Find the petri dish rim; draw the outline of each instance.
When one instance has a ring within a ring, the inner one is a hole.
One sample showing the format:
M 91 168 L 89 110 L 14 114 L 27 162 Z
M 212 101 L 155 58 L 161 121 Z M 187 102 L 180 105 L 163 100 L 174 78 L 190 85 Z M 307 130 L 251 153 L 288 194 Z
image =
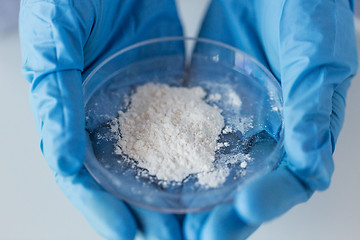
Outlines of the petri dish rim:
M 104 66 L 112 60 L 121 55 L 127 52 L 142 46 L 163 42 L 174 41 L 181 41 L 185 42 L 190 41 L 194 43 L 201 42 L 215 45 L 232 51 L 238 53 L 252 62 L 263 71 L 269 81 L 279 90 L 279 94 L 281 94 L 281 89 L 280 82 L 273 76 L 271 72 L 258 61 L 249 55 L 234 47 L 224 43 L 209 39 L 188 37 L 164 37 L 160 38 L 155 38 L 139 42 L 122 49 L 108 57 L 104 60 L 92 70 L 82 83 L 83 91 L 87 88 L 86 87 L 93 78 L 96 73 Z M 154 207 L 144 204 L 140 201 L 136 201 L 120 194 L 119 192 L 113 191 L 111 187 L 101 184 L 101 180 L 99 180 L 99 174 L 95 174 L 88 161 L 91 158 L 85 158 L 84 165 L 90 174 L 102 187 L 116 196 L 128 202 L 153 210 L 159 210 L 164 212 L 177 213 L 194 212 L 192 211 L 204 210 L 213 208 L 216 204 L 211 205 L 201 208 L 189 208 L 185 209 L 163 208 Z M 260 171 L 253 175 L 251 179 L 270 171 L 274 170 L 278 165 L 283 156 L 283 145 L 284 125 L 279 133 L 280 137 L 278 142 L 269 157 L 277 157 L 273 154 L 277 154 L 279 155 L 278 159 L 274 162 L 274 166 L 272 169 Z M 233 183 L 217 188 L 211 188 L 202 192 L 188 192 L 182 194 L 187 196 L 198 195 L 202 193 L 209 194 L 213 194 L 235 188 L 234 185 L 238 185 L 240 182 L 233 182 Z M 109 181 L 111 181 L 111 177 L 116 177 L 115 174 L 109 171 L 97 161 L 97 165 L 101 168 L 95 170 L 100 173 Z M 157 192 L 156 194 L 161 197 L 176 197 L 178 193 L 162 192 Z M 87 139 L 86 151 L 90 150 L 87 145 L 91 145 L 91 141 Z M 242 184 L 236 188 L 238 191 L 244 184 Z M 91 95 L 98 90 L 98 88 L 92 91 Z M 281 103 L 282 105 L 282 98 L 280 98 Z M 236 69 L 238 71 L 242 70 Z M 98 85 L 100 86 L 104 83 Z

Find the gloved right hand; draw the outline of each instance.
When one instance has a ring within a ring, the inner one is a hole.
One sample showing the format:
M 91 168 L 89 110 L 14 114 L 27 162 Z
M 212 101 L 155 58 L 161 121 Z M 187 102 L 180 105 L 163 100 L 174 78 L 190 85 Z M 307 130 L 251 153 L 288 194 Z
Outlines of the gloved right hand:
M 41 137 L 41 149 L 45 158 L 53 171 L 58 184 L 70 200 L 82 213 L 96 230 L 107 239 L 133 239 L 136 233 L 137 227 L 141 229 L 148 239 L 175 239 L 181 237 L 181 226 L 176 216 L 158 213 L 129 206 L 105 190 L 95 182 L 83 166 L 85 151 L 85 128 L 84 107 L 82 91 L 82 79 L 97 65 L 106 58 L 121 49 L 129 45 L 146 39 L 167 36 L 181 36 L 182 32 L 174 1 L 166 0 L 139 0 L 135 1 L 105 0 L 78 1 L 64 0 L 23 0 L 21 5 L 19 30 L 21 41 L 23 64 L 23 74 L 31 84 L 30 101 L 35 118 L 38 132 Z
M 350 81 L 355 74 L 358 66 L 355 34 L 350 0 L 319 0 L 315 1 L 293 0 L 213 0 L 210 6 L 199 36 L 224 42 L 240 49 L 254 57 L 272 71 L 281 84 L 284 103 L 283 109 L 285 128 L 284 146 L 286 154 L 282 165 L 276 170 L 258 178 L 243 187 L 239 192 L 233 205 L 225 205 L 217 207 L 212 212 L 190 214 L 184 219 L 185 236 L 195 236 L 194 239 L 245 239 L 261 224 L 283 214 L 296 205 L 308 200 L 314 191 L 324 190 L 329 186 L 332 173 L 334 169 L 332 154 L 344 120 L 345 100 Z

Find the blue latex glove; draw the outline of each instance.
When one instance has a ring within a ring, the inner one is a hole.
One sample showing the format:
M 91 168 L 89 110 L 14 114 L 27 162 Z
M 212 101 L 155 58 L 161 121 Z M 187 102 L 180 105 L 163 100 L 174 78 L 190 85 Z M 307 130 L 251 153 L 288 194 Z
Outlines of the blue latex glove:
M 185 235 L 190 239 L 243 239 L 250 235 L 261 223 L 281 215 L 297 204 L 307 201 L 314 191 L 327 189 L 334 167 L 332 156 L 337 139 L 344 120 L 345 98 L 351 79 L 355 74 L 357 67 L 357 55 L 351 4 L 348 0 L 318 0 L 314 1 L 294 0 L 246 0 L 242 1 L 232 0 L 215 0 L 211 3 L 199 36 L 209 38 L 227 43 L 245 51 L 270 69 L 282 85 L 284 102 L 285 142 L 286 156 L 282 165 L 277 170 L 252 182 L 243 188 L 237 197 L 234 205 L 220 206 L 211 212 L 187 215 L 184 222 Z
M 83 214 L 94 228 L 107 239 L 133 239 L 137 229 L 141 229 L 145 236 L 149 239 L 181 239 L 181 224 L 177 216 L 158 213 L 134 207 L 130 207 L 98 185 L 83 167 L 85 151 L 85 124 L 82 88 L 82 80 L 100 62 L 117 51 L 129 45 L 146 39 L 164 36 L 182 36 L 182 29 L 176 11 L 175 2 L 170 0 L 139 0 L 135 1 L 93 0 L 88 1 L 56 0 L 23 0 L 21 4 L 20 19 L 20 33 L 23 62 L 23 72 L 26 78 L 31 84 L 30 102 L 36 121 L 38 131 L 41 137 L 41 148 L 45 158 L 54 172 L 57 183 L 71 201 Z

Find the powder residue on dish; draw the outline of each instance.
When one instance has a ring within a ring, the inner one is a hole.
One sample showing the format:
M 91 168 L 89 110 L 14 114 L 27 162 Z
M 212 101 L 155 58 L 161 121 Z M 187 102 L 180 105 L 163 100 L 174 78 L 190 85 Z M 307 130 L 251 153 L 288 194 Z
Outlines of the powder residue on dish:
M 118 111 L 118 117 L 112 120 L 111 130 L 116 140 L 114 148 L 116 154 L 120 155 L 129 162 L 138 167 L 139 175 L 144 176 L 144 171 L 151 176 L 155 176 L 161 183 L 180 183 L 186 180 L 190 175 L 196 175 L 197 179 L 196 184 L 206 188 L 214 188 L 224 184 L 230 172 L 229 165 L 239 162 L 241 168 L 246 168 L 247 162 L 252 160 L 249 155 L 240 153 L 231 157 L 225 156 L 215 163 L 215 155 L 223 148 L 229 147 L 229 142 L 220 142 L 220 135 L 233 133 L 237 130 L 225 124 L 224 118 L 221 114 L 222 110 L 214 104 L 208 102 L 221 101 L 223 97 L 219 94 L 207 95 L 204 89 L 200 87 L 187 88 L 183 87 L 173 87 L 163 84 L 148 83 L 138 87 L 130 97 L 129 104 L 126 111 Z M 240 108 L 241 102 L 239 96 L 228 96 L 232 104 Z

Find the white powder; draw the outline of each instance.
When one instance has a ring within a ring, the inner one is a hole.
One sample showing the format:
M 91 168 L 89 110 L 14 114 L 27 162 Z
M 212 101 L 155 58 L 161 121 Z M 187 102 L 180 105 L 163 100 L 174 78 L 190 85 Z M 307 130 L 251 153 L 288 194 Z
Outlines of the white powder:
M 237 94 L 233 91 L 229 91 L 228 96 L 229 101 L 228 99 L 228 101 L 233 105 L 239 107 L 240 107 L 242 103 L 240 99 Z
M 203 185 L 201 186 L 211 187 L 213 188 L 218 186 L 219 184 L 225 182 L 226 178 L 229 174 L 229 169 L 227 168 L 219 168 L 221 169 L 217 169 L 211 172 L 207 172 L 201 173 L 198 174 L 198 184 Z
M 204 101 L 205 91 L 199 87 L 191 88 L 171 87 L 167 85 L 149 83 L 137 88 L 135 93 L 131 95 L 128 108 L 126 112 L 119 111 L 119 117 L 112 122 L 111 132 L 118 134 L 117 142 L 115 146 L 115 154 L 125 155 L 139 167 L 147 170 L 149 175 L 156 176 L 157 180 L 182 182 L 189 174 L 197 174 L 198 184 L 208 187 L 216 187 L 225 182 L 226 178 L 229 174 L 228 163 L 234 163 L 234 158 L 223 161 L 223 167 L 218 169 L 214 165 L 215 151 L 222 147 L 229 147 L 229 142 L 222 143 L 218 142 L 220 134 L 234 131 L 229 127 L 224 125 L 224 119 L 219 108 L 208 104 Z M 221 99 L 221 94 L 210 96 L 211 100 L 217 101 Z M 237 95 L 231 104 L 242 105 Z M 245 166 L 243 160 L 241 167 Z
M 137 88 L 136 93 L 132 95 L 130 100 L 131 104 L 126 112 L 119 112 L 118 122 L 121 135 L 116 148 L 116 153 L 123 153 L 137 162 L 137 166 L 148 170 L 150 175 L 154 175 L 161 180 L 166 180 L 181 181 L 190 174 L 211 171 L 213 167 L 213 163 L 215 156 L 215 152 L 218 148 L 217 140 L 221 131 L 224 126 L 224 120 L 221 114 L 221 110 L 207 104 L 203 99 L 206 94 L 202 88 L 198 87 L 189 89 L 185 88 L 171 87 L 164 85 L 150 83 Z
M 233 129 L 229 126 L 227 126 L 223 129 L 222 133 L 225 134 L 232 132 L 233 132 Z
M 207 100 L 209 101 L 213 101 L 216 102 L 220 100 L 221 100 L 222 97 L 221 96 L 219 93 L 215 93 L 217 94 L 212 94 L 208 96 Z

